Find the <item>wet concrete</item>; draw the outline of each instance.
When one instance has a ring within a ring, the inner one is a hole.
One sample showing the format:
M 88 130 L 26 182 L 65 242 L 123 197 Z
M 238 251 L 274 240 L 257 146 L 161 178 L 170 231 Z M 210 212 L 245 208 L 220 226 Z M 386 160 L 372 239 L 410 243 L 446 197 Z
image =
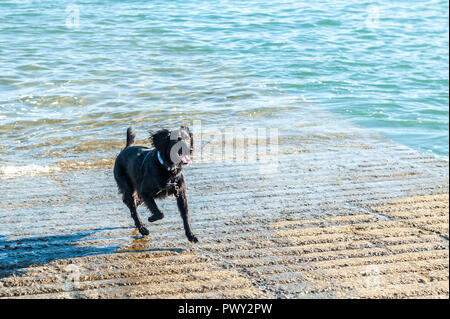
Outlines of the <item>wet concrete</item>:
M 186 170 L 193 228 L 201 243 L 191 244 L 186 240 L 174 199 L 158 202 L 167 217 L 149 226 L 150 236 L 146 239 L 138 236 L 126 207 L 121 203 L 108 162 L 85 169 L 77 167 L 48 174 L 0 179 L 0 297 L 50 298 L 213 298 L 247 298 L 262 297 L 291 298 L 449 298 L 448 161 L 418 152 L 342 122 L 325 131 L 318 125 L 304 126 L 300 134 L 285 129 L 280 136 L 279 153 L 270 160 L 277 163 L 276 169 L 263 169 L 260 162 L 199 160 Z M 141 216 L 145 221 L 149 215 L 144 207 L 140 207 Z

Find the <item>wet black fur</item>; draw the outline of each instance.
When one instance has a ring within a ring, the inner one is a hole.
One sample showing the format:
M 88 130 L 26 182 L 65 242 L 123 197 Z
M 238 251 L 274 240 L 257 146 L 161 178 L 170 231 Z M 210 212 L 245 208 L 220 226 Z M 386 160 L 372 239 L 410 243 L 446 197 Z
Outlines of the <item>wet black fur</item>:
M 148 230 L 142 223 L 136 209 L 143 201 L 152 213 L 148 220 L 151 222 L 164 218 L 164 214 L 159 209 L 155 202 L 155 199 L 160 199 L 168 196 L 175 195 L 179 211 L 182 218 L 186 235 L 189 241 L 194 242 L 198 241 L 191 229 L 186 194 L 186 186 L 181 164 L 174 165 L 170 158 L 170 150 L 176 143 L 182 139 L 190 148 L 191 155 L 193 150 L 193 136 L 188 127 L 181 126 L 180 131 L 184 131 L 183 137 L 173 140 L 169 138 L 171 133 L 168 129 L 163 129 L 156 132 L 151 132 L 151 140 L 153 148 L 142 146 L 133 146 L 135 140 L 135 136 L 129 127 L 127 131 L 127 142 L 126 146 L 117 157 L 114 166 L 114 176 L 116 181 L 124 203 L 130 209 L 131 215 L 139 232 L 145 236 L 149 234 Z M 159 161 L 157 157 L 158 150 L 166 163 L 173 166 L 173 170 L 168 171 Z

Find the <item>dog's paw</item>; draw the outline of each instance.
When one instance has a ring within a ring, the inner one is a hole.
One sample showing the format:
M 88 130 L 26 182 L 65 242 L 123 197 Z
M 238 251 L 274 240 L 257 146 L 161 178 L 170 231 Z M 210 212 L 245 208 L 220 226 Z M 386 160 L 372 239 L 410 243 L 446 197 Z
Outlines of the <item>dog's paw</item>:
M 197 243 L 198 241 L 197 237 L 194 235 L 190 235 L 189 237 L 188 235 L 188 240 L 193 243 Z
M 148 219 L 149 222 L 154 222 L 163 218 L 164 216 L 164 214 L 155 214 L 151 215 Z
M 142 226 L 139 228 L 139 232 L 144 236 L 145 236 L 149 235 L 149 231 L 146 227 Z

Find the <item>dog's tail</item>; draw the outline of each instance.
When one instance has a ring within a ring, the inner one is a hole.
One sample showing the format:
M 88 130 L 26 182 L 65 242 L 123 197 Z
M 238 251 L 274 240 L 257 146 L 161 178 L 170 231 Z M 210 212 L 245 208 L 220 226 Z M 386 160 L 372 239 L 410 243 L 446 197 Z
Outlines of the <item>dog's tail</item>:
M 132 127 L 129 127 L 127 130 L 127 136 L 126 143 L 126 147 L 128 147 L 134 144 L 135 142 L 136 135 L 133 132 Z

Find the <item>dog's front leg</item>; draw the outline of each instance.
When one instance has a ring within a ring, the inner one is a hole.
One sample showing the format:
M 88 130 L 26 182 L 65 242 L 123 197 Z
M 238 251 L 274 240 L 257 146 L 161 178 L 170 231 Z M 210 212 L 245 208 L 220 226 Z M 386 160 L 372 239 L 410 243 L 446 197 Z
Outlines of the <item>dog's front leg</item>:
M 186 190 L 183 177 L 181 179 L 178 184 L 178 190 L 176 194 L 177 203 L 180 214 L 183 220 L 184 227 L 186 236 L 188 240 L 195 243 L 199 241 L 197 238 L 192 232 L 189 215 L 188 208 L 188 204 L 186 195 L 185 190 Z
M 151 195 L 147 194 L 144 193 L 142 196 L 147 207 L 148 207 L 152 214 L 148 219 L 149 222 L 153 222 L 161 219 L 165 216 L 164 215 L 159 209 L 154 199 Z

